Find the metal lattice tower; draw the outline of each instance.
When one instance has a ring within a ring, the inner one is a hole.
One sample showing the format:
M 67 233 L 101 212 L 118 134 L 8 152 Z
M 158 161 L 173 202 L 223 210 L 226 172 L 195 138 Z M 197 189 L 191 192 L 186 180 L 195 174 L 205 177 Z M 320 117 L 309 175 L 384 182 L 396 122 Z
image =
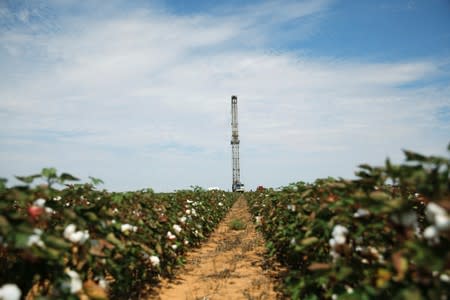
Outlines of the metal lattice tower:
M 240 143 L 238 131 L 238 121 L 237 100 L 237 96 L 231 96 L 231 109 L 232 119 L 231 123 L 232 129 L 232 136 L 231 140 L 232 150 L 232 166 L 233 174 L 232 191 L 243 191 L 243 185 L 240 181 L 240 174 L 239 151 L 239 145 Z

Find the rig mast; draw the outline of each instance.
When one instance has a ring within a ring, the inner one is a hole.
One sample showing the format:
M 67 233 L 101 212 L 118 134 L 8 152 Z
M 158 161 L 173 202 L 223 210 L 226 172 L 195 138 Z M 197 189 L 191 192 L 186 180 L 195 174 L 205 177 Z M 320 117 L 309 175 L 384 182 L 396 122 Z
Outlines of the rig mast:
M 232 152 L 232 170 L 233 174 L 232 189 L 233 192 L 244 192 L 244 185 L 240 181 L 240 175 L 239 152 L 239 145 L 240 143 L 238 131 L 238 125 L 237 96 L 232 95 L 231 100 L 231 111 L 232 119 L 231 123 L 232 129 L 232 136 L 231 140 Z

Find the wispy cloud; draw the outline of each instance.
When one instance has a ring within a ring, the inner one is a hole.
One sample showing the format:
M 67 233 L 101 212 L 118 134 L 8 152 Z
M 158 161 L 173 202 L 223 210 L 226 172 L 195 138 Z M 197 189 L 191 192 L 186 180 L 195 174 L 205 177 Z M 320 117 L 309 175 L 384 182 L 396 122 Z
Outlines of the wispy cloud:
M 424 80 L 442 76 L 441 62 L 433 58 L 379 62 L 302 55 L 288 49 L 278 52 L 271 51 L 272 35 L 279 32 L 278 24 L 300 20 L 296 29 L 300 33 L 310 32 L 310 18 L 318 17 L 330 8 L 330 1 L 279 1 L 203 14 L 182 16 L 162 11 L 160 7 L 121 12 L 116 10 L 109 17 L 93 18 L 91 14 L 77 14 L 58 19 L 58 30 L 49 32 L 11 28 L 0 33 L 1 58 L 0 111 L 3 120 L 0 132 L 0 164 L 3 176 L 21 173 L 31 173 L 44 166 L 53 165 L 81 176 L 101 176 L 113 190 L 152 186 L 159 190 L 170 190 L 196 184 L 227 187 L 230 180 L 229 117 L 231 93 L 239 96 L 240 123 L 242 146 L 243 181 L 251 186 L 261 183 L 272 185 L 285 184 L 292 180 L 311 180 L 318 176 L 338 175 L 349 176 L 356 164 L 365 161 L 381 162 L 387 154 L 398 158 L 400 148 L 407 147 L 436 153 L 444 150 L 449 123 L 440 112 L 448 110 L 450 89 L 438 84 L 420 84 Z M 314 163 L 318 164 L 317 170 L 299 168 Z M 16 16 L 23 23 L 30 18 Z

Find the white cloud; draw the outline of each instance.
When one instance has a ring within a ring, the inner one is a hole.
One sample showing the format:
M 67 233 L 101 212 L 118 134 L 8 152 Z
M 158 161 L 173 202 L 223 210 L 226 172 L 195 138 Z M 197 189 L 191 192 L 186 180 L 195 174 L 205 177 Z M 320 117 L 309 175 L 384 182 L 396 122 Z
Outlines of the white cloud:
M 443 139 L 450 125 L 435 116 L 439 108 L 448 107 L 449 90 L 430 85 L 424 88 L 414 87 L 414 83 L 438 75 L 440 63 L 432 59 L 383 63 L 304 56 L 288 51 L 271 56 L 268 43 L 273 32 L 267 30 L 273 23 L 318 15 L 329 6 L 327 1 L 306 1 L 299 3 L 270 2 L 257 7 L 214 17 L 210 15 L 180 16 L 148 10 L 123 14 L 118 13 L 109 18 L 93 19 L 81 16 L 68 18 L 61 26 L 63 31 L 50 34 L 30 35 L 25 32 L 9 31 L 0 35 L 0 43 L 13 63 L 0 58 L 0 63 L 10 75 L 0 74 L 7 80 L 0 84 L 0 112 L 5 115 L 0 133 L 0 165 L 4 176 L 33 173 L 43 167 L 51 165 L 79 176 L 91 175 L 102 178 L 112 189 L 136 189 L 148 186 L 165 191 L 195 185 L 228 187 L 230 181 L 230 95 L 239 95 L 239 113 L 242 147 L 242 180 L 251 187 L 262 183 L 275 186 L 298 180 L 311 180 L 319 176 L 349 176 L 356 165 L 365 161 L 381 163 L 387 154 L 399 159 L 400 147 L 407 147 L 434 153 L 442 153 L 446 143 Z M 262 19 L 273 19 L 268 25 L 258 26 Z

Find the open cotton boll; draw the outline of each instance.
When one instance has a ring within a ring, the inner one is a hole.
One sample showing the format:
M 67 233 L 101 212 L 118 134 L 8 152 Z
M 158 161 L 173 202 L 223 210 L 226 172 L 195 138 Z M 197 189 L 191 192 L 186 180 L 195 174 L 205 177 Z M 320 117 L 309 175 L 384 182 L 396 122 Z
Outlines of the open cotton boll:
M 180 223 L 185 224 L 187 220 L 187 217 L 185 216 L 183 216 L 179 218 Z
M 439 231 L 446 231 L 450 229 L 450 218 L 446 215 L 436 215 L 435 218 L 435 225 Z
M 430 202 L 426 207 L 425 212 L 426 218 L 427 216 L 428 221 L 434 223 L 435 221 L 436 216 L 440 215 L 442 216 L 446 216 L 447 214 L 445 210 L 446 209 L 444 209 L 438 205 L 432 202 Z
M 169 240 L 173 240 L 177 238 L 176 237 L 172 232 L 168 231 L 166 235 L 166 236 Z
M 152 265 L 152 266 L 157 267 L 160 265 L 160 260 L 158 256 L 150 256 L 150 261 Z
M 434 226 L 429 226 L 424 230 L 423 236 L 427 239 L 430 244 L 435 244 L 439 243 L 440 239 L 439 238 L 439 233 L 436 227 Z
M 69 224 L 65 229 L 63 234 L 64 238 L 69 239 L 69 238 L 76 230 L 76 226 L 73 224 Z
M 338 224 L 339 225 L 335 225 L 332 232 L 332 236 L 334 237 L 346 235 L 348 232 L 347 228 L 343 226 Z
M 127 232 L 131 231 L 136 232 L 138 228 L 136 227 L 138 226 L 134 226 L 129 224 L 122 224 L 121 227 L 121 231 L 123 232 Z
M 21 291 L 16 284 L 7 283 L 0 287 L 0 299 L 5 300 L 19 300 L 21 296 L 22 292 Z
M 346 243 L 346 237 L 342 235 L 341 235 L 334 237 L 334 238 L 336 245 L 342 245 Z
M 177 234 L 181 232 L 182 230 L 182 229 L 178 224 L 174 224 L 172 227 L 173 229 Z
M 78 273 L 77 272 L 67 268 L 65 271 L 65 272 L 70 278 L 70 291 L 73 295 L 74 294 L 78 292 L 82 289 L 82 282 Z
M 353 217 L 358 218 L 364 217 L 370 215 L 370 212 L 366 209 L 362 208 L 358 208 L 358 209 L 353 215 Z
M 27 242 L 27 246 L 30 247 L 34 245 L 37 245 L 39 247 L 44 248 L 45 246 L 44 242 L 41 239 L 40 235 L 34 234 L 29 236 Z
M 38 198 L 40 199 L 35 200 L 33 204 L 36 206 L 43 208 L 45 206 L 46 200 L 42 198 Z

